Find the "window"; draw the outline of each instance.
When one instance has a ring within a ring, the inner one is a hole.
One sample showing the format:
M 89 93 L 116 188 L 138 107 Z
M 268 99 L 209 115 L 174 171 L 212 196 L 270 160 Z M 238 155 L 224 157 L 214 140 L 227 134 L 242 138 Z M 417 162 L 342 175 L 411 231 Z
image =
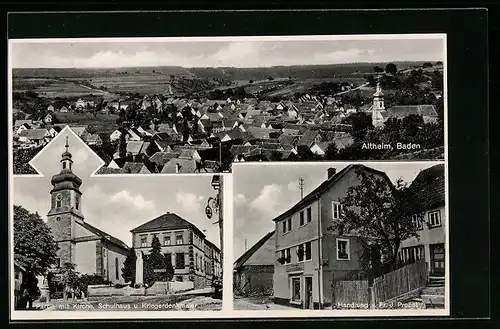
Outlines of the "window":
M 307 242 L 304 244 L 305 254 L 305 260 L 310 260 L 312 259 L 311 250 L 311 242 Z
M 305 224 L 304 217 L 304 211 L 301 211 L 300 214 L 300 218 L 299 225 L 302 226 Z
M 185 260 L 184 253 L 177 253 L 175 258 L 176 264 L 176 269 L 184 269 L 185 267 Z
M 55 266 L 59 268 L 60 266 L 61 268 L 61 260 L 58 256 L 56 259 L 55 257 Z
M 141 243 L 140 246 L 143 247 L 147 247 L 147 235 L 144 235 L 140 237 L 141 241 L 140 239 Z
M 415 246 L 404 248 L 401 249 L 398 254 L 398 258 L 400 262 L 405 264 L 408 263 L 412 263 L 416 261 L 424 258 L 424 246 L 420 245 L 419 246 Z
M 80 203 L 80 199 L 78 195 L 76 195 L 75 200 L 75 206 L 78 211 L 79 209 Z
M 291 218 L 289 218 L 285 220 L 282 222 L 283 235 L 284 234 L 288 232 L 291 231 L 291 225 L 292 221 Z
M 177 276 L 176 279 L 176 281 L 181 282 L 183 282 L 183 276 Z
M 340 203 L 335 201 L 332 201 L 332 218 L 335 219 L 340 219 L 341 207 Z
M 181 233 L 176 233 L 176 244 L 178 245 L 182 245 L 184 243 L 183 240 L 183 234 Z
M 117 257 L 115 259 L 115 277 L 118 281 L 119 279 L 119 261 Z
M 416 231 L 417 230 L 422 230 L 423 228 L 423 224 L 421 219 L 416 215 L 412 216 L 412 224 Z
M 57 194 L 56 199 L 56 207 L 59 208 L 62 206 L 62 196 L 59 192 L 59 194 Z
M 168 265 L 168 263 L 171 264 L 172 264 L 172 257 L 171 253 L 166 253 L 164 254 L 165 260 L 165 261 Z
M 306 215 L 307 219 L 307 223 L 311 222 L 312 218 L 312 209 L 313 208 L 309 207 L 306 212 L 307 216 Z
M 297 251 L 298 261 L 300 262 L 308 260 L 311 260 L 312 256 L 311 255 L 311 242 L 306 242 L 306 243 L 298 245 L 297 247 Z
M 441 226 L 441 223 L 440 212 L 438 209 L 437 211 L 429 212 L 429 226 L 432 227 L 436 227 Z
M 58 216 L 57 218 L 56 216 L 56 221 L 60 221 L 61 218 Z
M 164 246 L 168 246 L 171 245 L 171 239 L 170 235 L 164 235 L 163 244 Z
M 280 259 L 284 260 L 280 263 L 282 264 L 290 264 L 291 262 L 291 255 L 290 248 L 286 248 L 288 249 L 281 250 L 280 253 Z
M 337 260 L 348 260 L 350 259 L 349 248 L 349 240 L 345 239 L 337 239 Z
M 301 286 L 300 277 L 292 277 L 291 280 L 291 288 L 292 296 L 291 300 L 294 302 L 300 302 L 301 300 Z
M 298 261 L 300 262 L 304 260 L 305 253 L 304 249 L 304 246 L 305 245 L 301 244 L 297 246 L 297 251 Z

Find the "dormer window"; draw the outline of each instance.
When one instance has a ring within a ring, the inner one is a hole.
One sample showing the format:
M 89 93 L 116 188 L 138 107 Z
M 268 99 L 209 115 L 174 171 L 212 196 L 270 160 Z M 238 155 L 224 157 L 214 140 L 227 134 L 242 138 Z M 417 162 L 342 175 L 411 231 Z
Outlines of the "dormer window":
M 61 194 L 57 194 L 56 199 L 56 208 L 60 208 L 62 205 L 62 196 Z

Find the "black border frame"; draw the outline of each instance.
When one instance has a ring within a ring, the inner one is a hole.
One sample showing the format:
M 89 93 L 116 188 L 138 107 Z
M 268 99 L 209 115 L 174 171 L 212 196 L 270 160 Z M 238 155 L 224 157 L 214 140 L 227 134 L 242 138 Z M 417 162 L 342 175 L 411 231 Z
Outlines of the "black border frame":
M 438 9 L 434 10 L 375 10 L 331 11 L 327 10 L 287 11 L 226 11 L 166 12 L 46 13 L 21 13 L 8 15 L 8 38 L 86 37 L 207 36 L 347 34 L 420 33 L 447 33 L 448 50 L 448 133 L 450 245 L 450 256 L 451 278 L 450 283 L 451 305 L 451 317 L 462 318 L 490 318 L 490 260 L 489 185 L 488 56 L 487 10 L 483 9 L 464 9 L 448 10 Z M 73 10 L 82 9 L 85 5 L 72 3 L 66 7 Z M 346 318 L 313 318 L 317 320 L 353 320 Z M 90 3 L 86 8 L 92 10 L 99 6 Z M 48 10 L 37 5 L 33 3 L 32 9 Z M 23 10 L 28 6 L 19 4 L 15 10 Z M 283 319 L 262 319 L 261 321 L 283 321 Z M 227 320 L 213 319 L 202 322 L 218 322 Z M 3 130 L 3 136 L 7 142 L 7 131 Z M 8 221 L 4 221 L 7 228 L 4 232 L 7 238 Z M 175 320 L 179 322 L 200 321 L 196 320 Z M 4 88 L 5 106 L 7 88 Z M 435 320 L 447 317 L 430 317 Z M 302 321 L 310 319 L 286 319 Z M 363 321 L 371 318 L 356 318 Z M 7 120 L 7 110 L 3 117 Z M 5 57 L 5 70 L 8 65 Z M 138 320 L 123 320 L 129 322 Z

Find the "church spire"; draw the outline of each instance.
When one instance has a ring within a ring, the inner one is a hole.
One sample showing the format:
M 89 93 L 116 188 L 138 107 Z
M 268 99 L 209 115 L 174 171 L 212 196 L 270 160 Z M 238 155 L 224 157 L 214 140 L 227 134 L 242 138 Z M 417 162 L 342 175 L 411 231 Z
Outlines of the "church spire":
M 72 155 L 69 151 L 69 145 L 68 136 L 66 136 L 65 151 L 62 155 L 62 157 L 60 161 L 62 165 L 62 170 L 67 170 L 71 171 L 72 167 L 73 160 L 72 159 Z

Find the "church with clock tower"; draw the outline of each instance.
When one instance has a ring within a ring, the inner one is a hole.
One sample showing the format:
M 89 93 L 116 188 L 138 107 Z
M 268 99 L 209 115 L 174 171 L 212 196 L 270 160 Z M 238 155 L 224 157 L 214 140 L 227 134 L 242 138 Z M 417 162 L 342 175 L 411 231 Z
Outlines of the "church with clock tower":
M 120 273 L 125 260 L 129 252 L 129 248 L 125 243 L 113 236 L 102 231 L 88 223 L 85 219 L 82 208 L 82 193 L 80 189 L 83 181 L 72 172 L 73 164 L 72 155 L 69 151 L 68 137 L 66 137 L 65 150 L 60 160 L 61 166 L 60 172 L 52 177 L 51 182 L 53 187 L 50 192 L 51 204 L 50 209 L 47 215 L 47 223 L 58 246 L 56 267 L 52 270 L 56 272 L 67 263 L 75 264 L 75 270 L 82 274 L 97 275 L 112 283 L 125 283 Z

